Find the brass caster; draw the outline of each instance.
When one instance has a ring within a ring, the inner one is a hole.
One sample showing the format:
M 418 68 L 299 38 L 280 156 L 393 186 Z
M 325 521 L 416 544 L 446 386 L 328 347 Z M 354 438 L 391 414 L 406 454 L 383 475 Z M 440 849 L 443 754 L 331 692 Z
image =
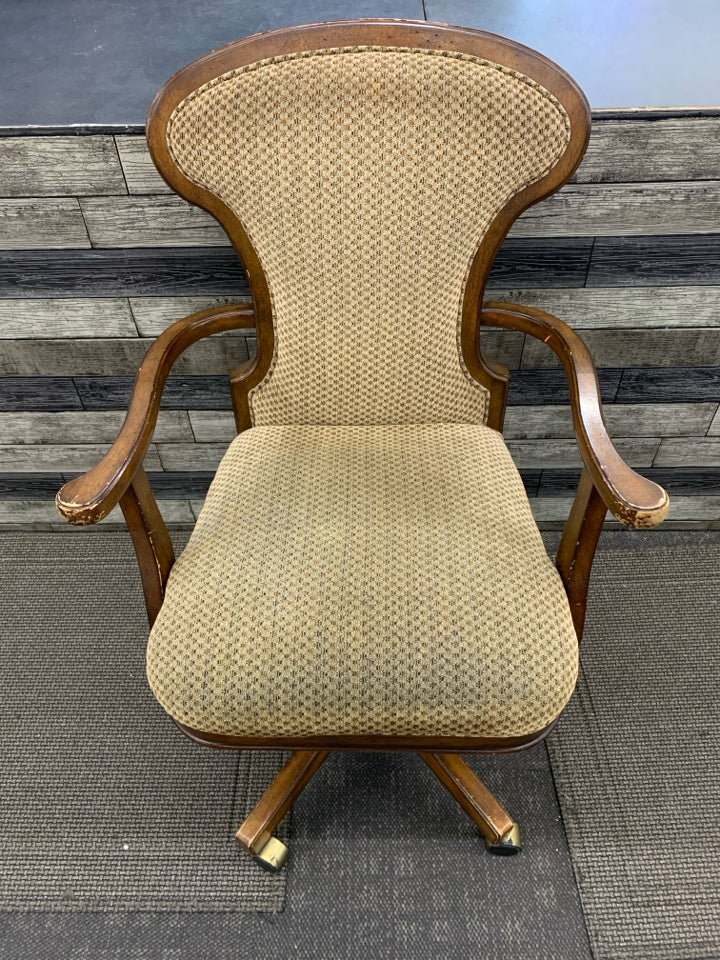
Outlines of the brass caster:
M 522 848 L 521 835 L 519 824 L 513 822 L 513 826 L 495 843 L 488 843 L 487 847 L 490 853 L 497 855 L 506 856 L 515 854 L 520 852 Z
M 265 868 L 272 871 L 276 871 L 280 870 L 286 861 L 289 853 L 288 847 L 276 838 L 271 837 L 257 854 L 254 855 L 259 864 Z

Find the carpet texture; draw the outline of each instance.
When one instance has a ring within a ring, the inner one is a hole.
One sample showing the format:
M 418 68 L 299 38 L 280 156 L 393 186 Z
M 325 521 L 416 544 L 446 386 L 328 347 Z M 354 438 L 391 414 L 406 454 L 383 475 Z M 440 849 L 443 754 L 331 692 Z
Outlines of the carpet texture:
M 80 533 L 61 535 L 5 534 L 0 537 L 0 654 L 3 666 L 3 695 L 0 704 L 1 751 L 0 756 L 0 910 L 280 910 L 284 901 L 285 873 L 267 874 L 239 849 L 233 833 L 281 765 L 280 754 L 217 752 L 191 743 L 176 730 L 149 690 L 145 676 L 145 646 L 148 632 L 137 569 L 127 534 Z
M 718 647 L 720 616 L 720 540 L 706 537 L 665 549 L 627 550 L 628 539 L 617 542 L 621 549 L 599 551 L 593 578 L 586 636 L 581 649 L 581 677 L 577 691 L 548 742 L 559 798 L 593 950 L 598 960 L 684 960 L 720 957 L 720 752 L 718 745 L 720 670 Z

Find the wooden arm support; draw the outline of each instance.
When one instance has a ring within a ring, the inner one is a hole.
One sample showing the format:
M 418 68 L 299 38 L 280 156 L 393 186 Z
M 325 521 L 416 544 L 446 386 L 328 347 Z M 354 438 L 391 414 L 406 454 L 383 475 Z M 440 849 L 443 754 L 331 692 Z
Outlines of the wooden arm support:
M 58 511 L 72 524 L 93 524 L 104 518 L 119 502 L 130 486 L 147 451 L 155 426 L 164 387 L 173 363 L 187 347 L 206 336 L 231 329 L 254 326 L 254 314 L 251 306 L 239 304 L 214 307 L 191 315 L 173 324 L 156 339 L 147 354 L 136 379 L 127 416 L 118 437 L 105 457 L 87 473 L 66 483 L 56 496 Z
M 481 324 L 521 330 L 545 342 L 559 357 L 565 369 L 570 387 L 573 418 L 577 440 L 585 465 L 594 485 L 607 508 L 622 522 L 630 527 L 647 528 L 657 526 L 668 513 L 669 497 L 663 488 L 638 474 L 623 460 L 610 439 L 603 416 L 599 384 L 591 354 L 581 338 L 564 322 L 542 310 L 509 303 L 489 302 L 484 305 L 481 316 Z
M 106 456 L 89 472 L 65 484 L 56 497 L 59 512 L 72 524 L 91 524 L 103 519 L 119 502 L 131 535 L 139 563 L 149 621 L 152 627 L 162 605 L 166 583 L 175 559 L 173 547 L 167 527 L 162 517 L 142 463 L 155 428 L 163 390 L 173 363 L 188 346 L 208 335 L 245 326 L 254 326 L 255 321 L 252 307 L 237 304 L 217 307 L 188 316 L 168 328 L 152 345 L 138 373 L 126 419 L 118 437 Z

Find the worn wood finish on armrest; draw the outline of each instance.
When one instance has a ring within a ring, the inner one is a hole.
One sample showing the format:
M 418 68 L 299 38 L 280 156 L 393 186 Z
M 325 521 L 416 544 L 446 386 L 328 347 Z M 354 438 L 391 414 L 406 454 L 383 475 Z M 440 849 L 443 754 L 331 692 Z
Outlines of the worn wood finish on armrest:
M 191 315 L 170 326 L 153 344 L 147 354 L 138 374 L 126 419 L 116 440 L 104 458 L 87 473 L 65 484 L 56 497 L 57 508 L 66 520 L 75 524 L 92 524 L 104 518 L 117 504 L 130 485 L 147 451 L 155 427 L 163 390 L 173 363 L 188 346 L 207 336 L 220 332 L 254 325 L 254 314 L 251 306 L 243 303 L 215 307 Z
M 669 497 L 663 488 L 638 474 L 623 460 L 610 439 L 603 416 L 599 384 L 591 354 L 581 338 L 564 322 L 542 310 L 509 303 L 489 302 L 484 305 L 481 316 L 481 324 L 521 330 L 543 341 L 557 354 L 564 366 L 570 386 L 574 426 L 581 454 L 594 484 L 607 507 L 619 520 L 631 527 L 646 528 L 655 526 L 663 520 L 669 508 Z

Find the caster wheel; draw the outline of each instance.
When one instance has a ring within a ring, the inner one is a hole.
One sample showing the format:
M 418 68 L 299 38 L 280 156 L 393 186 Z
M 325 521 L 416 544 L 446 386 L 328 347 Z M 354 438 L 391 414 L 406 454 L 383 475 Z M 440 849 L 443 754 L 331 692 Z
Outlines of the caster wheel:
M 511 829 L 496 843 L 488 843 L 487 846 L 490 853 L 501 856 L 508 856 L 516 854 L 520 852 L 522 848 L 521 836 L 519 824 L 514 823 Z
M 272 836 L 255 856 L 256 861 L 264 868 L 271 871 L 279 871 L 288 858 L 289 850 L 287 846 Z

